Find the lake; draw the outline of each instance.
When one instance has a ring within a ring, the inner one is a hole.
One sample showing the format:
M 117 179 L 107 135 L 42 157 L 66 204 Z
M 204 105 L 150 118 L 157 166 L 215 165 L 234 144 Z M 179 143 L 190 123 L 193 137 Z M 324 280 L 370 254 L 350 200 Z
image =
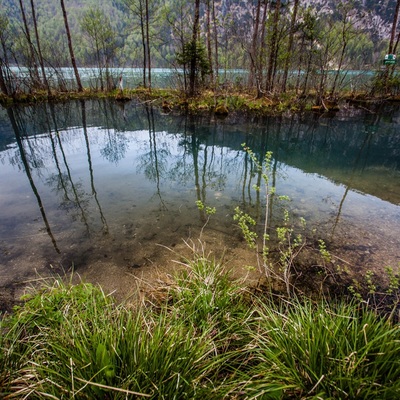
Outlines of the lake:
M 54 273 L 62 274 L 72 268 L 87 281 L 100 283 L 108 291 L 115 291 L 123 297 L 136 290 L 137 277 L 151 282 L 159 271 L 168 274 L 184 256 L 190 257 L 194 243 L 204 251 L 224 260 L 242 275 L 249 273 L 247 266 L 256 264 L 254 252 L 248 250 L 233 219 L 235 207 L 239 206 L 257 220 L 257 230 L 262 234 L 266 200 L 264 194 L 253 187 L 262 183 L 261 175 L 241 144 L 246 143 L 261 160 L 267 151 L 273 152 L 269 181 L 277 188 L 269 206 L 271 229 L 282 223 L 282 209 L 288 207 L 294 226 L 301 217 L 307 221 L 305 236 L 310 244 L 322 238 L 328 248 L 353 275 L 362 277 L 369 269 L 379 274 L 386 265 L 398 266 L 400 260 L 400 108 L 394 104 L 378 105 L 370 109 L 344 104 L 336 114 L 305 114 L 260 117 L 232 114 L 223 119 L 211 115 L 175 115 L 136 101 L 121 103 L 110 100 L 93 100 L 0 109 L 0 300 L 6 305 L 22 293 L 26 284 Z M 209 218 L 195 204 L 199 200 L 217 212 Z M 289 196 L 290 202 L 278 202 L 278 195 Z

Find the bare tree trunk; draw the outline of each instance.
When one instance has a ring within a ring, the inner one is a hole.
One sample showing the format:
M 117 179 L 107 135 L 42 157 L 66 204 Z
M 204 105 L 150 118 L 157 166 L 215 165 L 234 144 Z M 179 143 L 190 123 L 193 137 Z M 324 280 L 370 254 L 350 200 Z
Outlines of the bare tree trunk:
M 334 97 L 335 95 L 337 83 L 338 79 L 340 75 L 343 63 L 346 50 L 348 42 L 346 37 L 345 39 L 345 34 L 343 31 L 343 44 L 341 53 L 337 70 L 332 87 L 331 92 L 331 96 Z
M 261 22 L 261 27 L 260 46 L 258 64 L 257 83 L 258 81 L 257 94 L 257 98 L 261 98 L 263 94 L 262 90 L 263 80 L 263 75 L 264 65 L 266 54 L 265 38 L 266 28 L 266 21 L 268 5 L 268 0 L 264 0 L 264 9 Z
M 212 55 L 211 34 L 211 18 L 210 1 L 212 0 L 207 0 L 206 5 L 206 20 L 207 40 L 207 51 L 208 59 L 210 67 L 210 71 L 211 83 L 213 87 L 214 85 L 214 79 L 213 64 Z
M 393 54 L 394 45 L 394 41 L 395 39 L 397 26 L 399 14 L 400 6 L 400 0 L 397 0 L 397 2 L 394 16 L 393 21 L 390 39 L 388 51 L 388 54 Z
M 397 36 L 396 42 L 393 49 L 393 54 L 396 54 L 397 52 L 398 45 L 400 40 L 400 31 Z
M 39 36 L 37 26 L 37 22 L 35 9 L 34 2 L 33 0 L 30 0 L 31 6 L 34 29 L 38 53 L 40 66 L 42 74 L 43 81 L 49 97 L 50 95 L 51 97 L 51 92 L 50 87 L 48 82 L 44 65 L 44 62 L 41 49 Z
M 285 63 L 283 76 L 282 81 L 282 91 L 285 92 L 286 90 L 287 81 L 290 63 L 291 59 L 291 55 L 293 47 L 294 35 L 298 9 L 299 1 L 300 0 L 295 0 L 294 3 L 292 16 L 291 21 L 289 37 L 287 53 Z
M 215 9 L 215 0 L 211 0 L 212 2 L 212 17 L 213 21 L 214 39 L 214 45 L 215 73 L 215 82 L 219 83 L 218 82 L 219 78 L 218 79 L 219 73 L 218 43 L 217 22 L 216 18 Z
M 148 81 L 150 92 L 151 90 L 152 85 L 151 72 L 151 64 L 150 49 L 150 45 L 149 24 L 149 0 L 145 0 L 145 10 L 146 16 L 145 14 L 146 24 L 146 35 L 147 51 L 147 55 L 148 75 Z
M 276 65 L 277 49 L 278 27 L 280 10 L 281 6 L 281 0 L 276 1 L 273 25 L 273 29 L 271 38 L 270 47 L 270 55 L 269 59 L 267 75 L 266 90 L 271 92 L 274 88 L 274 77 Z
M 74 71 L 76 81 L 78 89 L 78 92 L 82 92 L 83 90 L 79 73 L 77 66 L 73 49 L 70 31 L 69 26 L 64 0 L 60 0 L 63 16 L 67 37 L 68 45 L 71 61 Z
M 3 94 L 7 96 L 9 96 L 9 92 L 6 84 L 6 80 L 3 71 L 6 67 L 7 69 L 7 65 L 4 65 L 3 61 L 4 60 L 0 59 L 0 89 Z
M 38 71 L 38 69 L 36 61 L 35 51 L 31 38 L 29 28 L 27 22 L 25 11 L 22 2 L 22 0 L 19 0 L 19 4 L 22 17 L 24 25 L 24 32 L 28 43 L 30 60 L 28 61 L 32 64 L 28 66 L 33 68 L 33 77 L 31 68 L 29 68 L 29 73 L 30 71 L 31 78 L 34 84 L 40 84 L 40 79 Z
M 197 40 L 199 29 L 200 2 L 200 0 L 195 0 L 194 20 L 193 22 L 192 45 L 190 62 L 189 91 L 190 95 L 193 96 L 196 90 L 196 83 L 197 61 Z
M 147 72 L 147 54 L 146 45 L 145 32 L 145 28 L 143 4 L 143 0 L 139 0 L 139 15 L 140 19 L 141 35 L 142 39 L 143 57 L 143 85 L 146 89 L 147 85 L 147 76 L 146 78 Z
M 252 87 L 255 83 L 258 91 L 257 72 L 257 68 L 258 64 L 257 59 L 258 59 L 259 37 L 260 14 L 261 6 L 261 0 L 258 0 L 257 5 L 255 18 L 254 25 L 250 54 L 250 62 L 251 60 L 249 79 L 249 86 Z
M 1 92 L 7 96 L 10 96 L 12 92 L 12 86 L 9 77 L 10 65 L 7 54 L 6 38 L 3 35 L 5 28 L 2 33 L 0 35 L 0 40 L 3 52 L 3 58 L 0 57 L 0 88 Z
M 397 2 L 393 21 L 390 40 L 388 52 L 388 54 L 395 54 L 399 41 L 400 35 L 400 31 L 397 38 L 396 43 L 394 43 L 397 27 L 399 15 L 400 7 L 400 0 L 397 0 Z M 394 76 L 395 65 L 391 66 L 390 79 Z
M 329 45 L 328 42 L 325 46 L 324 52 L 322 53 L 320 61 L 321 65 L 320 66 L 320 79 L 317 91 L 317 104 L 318 106 L 322 104 L 323 98 L 325 95 L 326 86 L 327 74 L 328 56 L 329 50 Z

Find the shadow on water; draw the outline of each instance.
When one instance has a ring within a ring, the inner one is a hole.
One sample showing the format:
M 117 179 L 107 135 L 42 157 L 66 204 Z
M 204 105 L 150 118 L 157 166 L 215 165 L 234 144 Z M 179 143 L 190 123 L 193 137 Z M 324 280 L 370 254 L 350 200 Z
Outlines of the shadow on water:
M 212 115 L 166 115 L 149 105 L 132 102 L 121 104 L 107 100 L 79 101 L 62 104 L 44 104 L 0 110 L 0 224 L 0 267 L 5 288 L 30 279 L 36 270 L 44 274 L 71 266 L 100 282 L 108 279 L 119 281 L 127 274 L 168 264 L 171 254 L 162 250 L 166 247 L 178 249 L 182 239 L 196 238 L 208 216 L 195 205 L 196 200 L 218 209 L 207 226 L 209 236 L 204 237 L 211 249 L 221 252 L 227 248 L 231 258 L 245 265 L 250 261 L 240 252 L 245 247 L 232 221 L 235 206 L 240 205 L 262 225 L 266 208 L 264 194 L 253 188 L 262 184 L 262 174 L 242 147 L 245 142 L 261 161 L 268 150 L 273 153 L 270 178 L 279 195 L 288 195 L 291 199 L 290 208 L 295 216 L 304 217 L 329 245 L 357 271 L 400 262 L 397 252 L 400 235 L 400 162 L 399 108 L 393 107 L 371 111 L 353 108 L 343 109 L 334 116 L 313 114 L 252 118 L 234 113 L 221 121 Z M 282 208 L 276 196 L 271 195 L 268 218 L 273 226 L 279 223 Z

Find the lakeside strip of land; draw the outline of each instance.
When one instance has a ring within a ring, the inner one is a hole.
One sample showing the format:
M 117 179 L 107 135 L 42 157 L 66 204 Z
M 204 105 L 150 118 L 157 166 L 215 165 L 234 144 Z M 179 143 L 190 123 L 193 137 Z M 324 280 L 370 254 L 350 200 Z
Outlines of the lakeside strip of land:
M 168 89 L 158 89 L 138 88 L 134 89 L 103 91 L 85 89 L 81 92 L 76 91 L 62 92 L 54 92 L 50 97 L 46 91 L 40 91 L 33 93 L 20 93 L 11 98 L 0 93 L 0 104 L 6 107 L 18 104 L 31 104 L 41 102 L 62 102 L 70 100 L 82 100 L 100 98 L 107 98 L 122 102 L 137 100 L 161 107 L 166 112 L 187 112 L 194 113 L 211 111 L 218 115 L 226 115 L 231 112 L 245 112 L 264 115 L 280 113 L 288 111 L 292 112 L 311 111 L 325 112 L 338 110 L 342 102 L 351 102 L 363 106 L 371 104 L 386 102 L 400 102 L 400 95 L 372 96 L 366 92 L 344 92 L 333 99 L 328 96 L 324 98 L 319 98 L 311 92 L 308 96 L 299 95 L 293 92 L 281 93 L 277 95 L 264 96 L 259 98 L 254 92 L 237 90 L 225 91 L 203 90 L 195 96 L 188 96 L 180 90 Z

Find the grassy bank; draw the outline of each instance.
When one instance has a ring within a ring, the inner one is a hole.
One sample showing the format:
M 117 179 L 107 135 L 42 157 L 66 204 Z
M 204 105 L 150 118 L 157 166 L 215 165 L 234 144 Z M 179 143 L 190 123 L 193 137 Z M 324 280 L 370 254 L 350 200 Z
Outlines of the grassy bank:
M 80 99 L 108 98 L 123 102 L 133 100 L 138 100 L 161 108 L 167 113 L 172 111 L 196 113 L 209 111 L 222 116 L 232 112 L 244 112 L 265 115 L 285 112 L 316 111 L 324 112 L 338 109 L 340 103 L 344 101 L 360 102 L 364 105 L 370 103 L 386 101 L 400 101 L 400 96 L 380 97 L 371 98 L 366 92 L 344 92 L 334 101 L 324 100 L 321 105 L 317 100 L 316 94 L 311 93 L 306 96 L 299 95 L 294 92 L 289 92 L 257 98 L 256 93 L 252 91 L 236 89 L 222 90 L 204 90 L 196 96 L 188 97 L 181 90 L 167 89 L 151 89 L 138 88 L 121 91 L 102 91 L 86 89 L 82 92 L 71 91 L 67 92 L 54 92 L 50 98 L 46 91 L 38 91 L 34 93 L 22 93 L 9 97 L 0 94 L 0 103 L 4 106 L 10 106 L 14 104 L 31 104 L 50 101 L 57 102 Z
M 1 322 L 0 397 L 7 399 L 17 398 L 42 399 L 54 398 L 103 399 L 135 398 L 172 399 L 331 399 L 335 398 L 384 399 L 398 399 L 400 395 L 400 325 L 355 302 L 315 301 L 305 298 L 278 297 L 246 288 L 242 282 L 232 280 L 223 266 L 198 254 L 169 283 L 149 294 L 140 305 L 117 304 L 99 288 L 89 284 L 70 285 L 59 280 L 49 281 L 45 288 L 35 290 L 13 314 L 5 317 Z

